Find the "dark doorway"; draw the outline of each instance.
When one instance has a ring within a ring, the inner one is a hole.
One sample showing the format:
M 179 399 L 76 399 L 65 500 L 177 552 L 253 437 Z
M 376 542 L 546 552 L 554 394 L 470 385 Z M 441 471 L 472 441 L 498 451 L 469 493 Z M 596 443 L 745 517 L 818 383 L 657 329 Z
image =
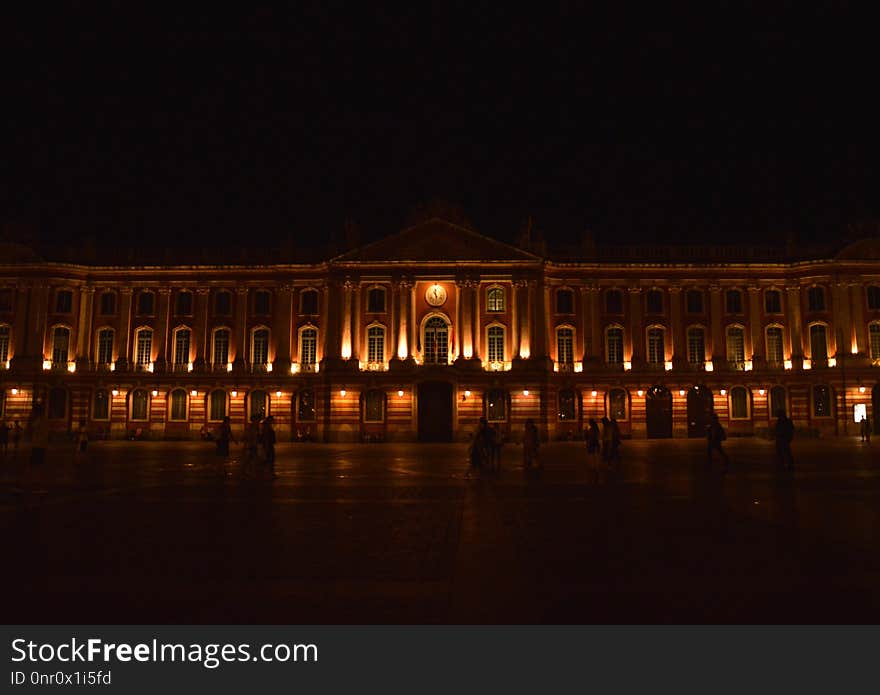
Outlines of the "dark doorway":
M 426 382 L 418 385 L 418 429 L 419 441 L 426 442 L 452 442 L 453 390 L 451 384 L 446 382 Z
M 711 414 L 713 411 L 713 394 L 706 386 L 700 385 L 696 385 L 688 391 L 687 400 L 688 438 L 700 438 L 706 436 L 706 429 L 709 424 Z
M 646 403 L 647 438 L 672 438 L 672 398 L 670 392 L 664 386 L 653 386 L 647 390 Z

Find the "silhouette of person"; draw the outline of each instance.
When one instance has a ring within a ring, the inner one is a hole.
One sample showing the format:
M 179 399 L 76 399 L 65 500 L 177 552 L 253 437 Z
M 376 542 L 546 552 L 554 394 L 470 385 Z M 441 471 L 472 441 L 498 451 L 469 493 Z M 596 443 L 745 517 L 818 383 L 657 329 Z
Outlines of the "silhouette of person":
M 534 419 L 528 418 L 525 424 L 523 439 L 523 458 L 524 468 L 529 469 L 534 465 L 541 467 L 538 460 L 539 438 L 539 432 L 533 420 Z
M 722 443 L 726 438 L 726 433 L 716 413 L 712 413 L 710 422 L 707 426 L 707 465 L 711 466 L 713 459 L 713 452 L 717 451 L 723 462 L 723 472 L 727 471 L 730 463 L 727 453 L 723 450 Z
M 870 422 L 867 416 L 863 415 L 860 425 L 861 425 L 861 441 L 870 444 L 871 428 Z
M 274 417 L 270 415 L 263 422 L 263 428 L 261 438 L 264 451 L 266 464 L 270 478 L 275 479 L 278 477 L 275 471 L 275 452 L 276 434 L 273 427 L 274 421 Z
M 794 466 L 793 456 L 791 448 L 791 443 L 794 436 L 794 424 L 781 410 L 777 414 L 777 420 L 774 430 L 775 444 L 777 460 L 777 467 L 792 470 Z

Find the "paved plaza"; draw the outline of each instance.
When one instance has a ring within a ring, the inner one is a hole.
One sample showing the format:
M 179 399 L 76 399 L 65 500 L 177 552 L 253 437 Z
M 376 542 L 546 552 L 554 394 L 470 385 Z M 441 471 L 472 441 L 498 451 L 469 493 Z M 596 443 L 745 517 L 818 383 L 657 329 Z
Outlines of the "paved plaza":
M 4 549 L 2 612 L 5 623 L 317 623 L 880 622 L 880 469 L 873 448 L 845 437 L 795 441 L 796 470 L 792 476 L 774 471 L 772 442 L 758 439 L 727 440 L 732 466 L 727 476 L 705 467 L 702 440 L 625 441 L 620 472 L 596 483 L 581 444 L 561 442 L 542 446 L 543 472 L 525 474 L 519 446 L 507 445 L 501 475 L 468 480 L 464 446 L 416 444 L 337 445 L 279 444 L 278 478 L 274 483 L 242 479 L 234 460 L 218 475 L 212 445 L 199 442 L 95 442 L 84 460 L 75 464 L 71 445 L 51 446 L 47 462 L 21 495 L 13 455 L 4 460 L 0 482 L 0 519 Z

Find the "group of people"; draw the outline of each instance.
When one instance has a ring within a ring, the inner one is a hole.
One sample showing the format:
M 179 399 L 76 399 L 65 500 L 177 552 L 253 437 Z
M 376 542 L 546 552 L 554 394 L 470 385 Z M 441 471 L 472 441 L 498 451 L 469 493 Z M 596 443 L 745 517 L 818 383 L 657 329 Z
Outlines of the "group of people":
M 278 476 L 275 471 L 275 450 L 276 438 L 273 415 L 262 418 L 258 415 L 253 415 L 245 427 L 242 437 L 243 450 L 241 460 L 241 472 L 243 477 L 262 477 L 261 474 L 275 480 Z M 218 472 L 225 476 L 225 462 L 230 456 L 230 442 L 238 443 L 232 432 L 229 416 L 223 419 L 217 430 L 215 441 L 218 459 Z
M 10 425 L 5 418 L 0 418 L 0 451 L 5 459 L 8 454 L 10 441 L 12 444 L 13 452 L 16 457 L 23 430 L 17 419 Z
M 588 456 L 595 457 L 596 461 L 600 460 L 609 466 L 619 463 L 620 459 L 621 431 L 615 418 L 602 417 L 598 423 L 594 418 L 590 418 L 583 434 L 587 449 Z
M 483 472 L 498 473 L 501 468 L 501 453 L 503 441 L 503 436 L 496 426 L 490 426 L 486 418 L 482 417 L 479 422 L 479 426 L 470 444 L 468 452 L 469 466 L 468 474 Z
M 775 445 L 777 470 L 784 471 L 792 471 L 794 467 L 794 460 L 791 447 L 795 432 L 794 422 L 779 410 L 773 430 Z M 706 466 L 711 466 L 716 455 L 722 460 L 722 472 L 727 472 L 730 465 L 730 460 L 722 445 L 727 437 L 725 429 L 721 424 L 717 414 L 711 413 L 710 421 L 706 428 L 707 448 Z

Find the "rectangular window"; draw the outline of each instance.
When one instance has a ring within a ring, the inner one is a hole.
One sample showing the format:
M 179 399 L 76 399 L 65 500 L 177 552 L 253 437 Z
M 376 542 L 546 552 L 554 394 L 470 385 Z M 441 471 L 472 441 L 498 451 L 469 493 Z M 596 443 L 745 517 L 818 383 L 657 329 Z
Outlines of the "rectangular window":
M 4 363 L 2 366 L 5 366 L 5 363 L 9 358 L 10 328 L 7 324 L 3 326 L 0 326 L 0 363 Z
M 744 336 L 744 330 L 738 327 L 730 327 L 727 332 L 727 356 L 728 362 L 738 365 L 743 364 L 745 359 Z
M 824 289 L 821 287 L 811 287 L 808 291 L 808 307 L 810 311 L 825 311 L 825 298 Z
M 72 292 L 68 290 L 59 290 L 56 295 L 56 313 L 67 314 L 71 313 L 72 309 Z
M 370 313 L 385 313 L 385 290 L 381 288 L 371 288 L 368 293 L 367 312 Z
M 187 316 L 192 315 L 193 297 L 192 293 L 188 291 L 182 291 L 177 294 L 175 312 L 177 316 Z
M 665 331 L 661 328 L 650 328 L 647 336 L 648 340 L 648 362 L 653 365 L 661 365 L 665 363 Z
M 0 312 L 11 312 L 13 308 L 13 290 L 9 289 L 0 289 Z
M 366 393 L 364 407 L 364 421 L 378 423 L 384 421 L 384 407 L 385 397 L 383 392 L 375 390 L 371 390 Z
M 307 315 L 314 315 L 318 314 L 318 292 L 314 290 L 306 290 L 301 293 L 301 302 L 300 313 Z
M 783 360 L 783 333 L 782 328 L 772 326 L 767 328 L 766 332 L 767 344 L 767 359 L 769 363 L 776 364 L 782 364 Z
M 115 301 L 116 297 L 115 293 L 109 291 L 102 293 L 100 301 L 100 314 L 106 316 L 115 314 Z
M 820 324 L 813 324 L 810 328 L 811 356 L 812 360 L 821 362 L 827 360 L 827 344 L 825 326 Z
M 257 315 L 270 315 L 270 293 L 266 291 L 256 291 L 254 298 L 254 313 Z
M 373 363 L 384 363 L 385 359 L 385 332 L 384 327 L 374 326 L 368 329 L 368 362 Z
M 697 365 L 705 363 L 705 341 L 703 328 L 693 328 L 688 330 L 687 337 L 687 345 L 688 359 L 689 363 Z
M 698 290 L 688 290 L 686 297 L 687 312 L 691 314 L 703 313 L 703 293 Z
M 98 332 L 97 360 L 98 364 L 106 365 L 111 363 L 113 359 L 113 347 L 114 331 L 111 329 L 103 329 Z
M 155 295 L 149 291 L 144 291 L 139 294 L 137 307 L 139 315 L 149 316 L 154 314 Z
M 573 292 L 569 290 L 558 290 L 556 296 L 556 310 L 558 314 L 570 314 L 574 313 L 574 299 Z
M 609 328 L 606 333 L 606 361 L 610 364 L 623 364 L 623 330 L 619 328 Z
M 727 313 L 732 314 L 738 314 L 742 313 L 742 293 L 738 290 L 729 290 L 726 294 L 726 303 Z
M 152 330 L 146 329 L 138 331 L 137 337 L 135 361 L 137 365 L 144 366 L 148 365 L 151 361 L 152 334 Z
M 305 364 L 312 365 L 316 363 L 316 355 L 317 333 L 316 329 L 305 329 L 301 331 L 300 348 L 299 354 L 301 364 Z
M 179 329 L 175 332 L 174 349 L 174 366 L 188 365 L 190 357 L 190 347 L 191 333 L 189 329 Z
M 781 304 L 781 296 L 779 291 L 775 290 L 768 290 L 765 294 L 765 312 L 769 314 L 778 314 L 782 313 Z
M 646 296 L 646 305 L 647 313 L 655 314 L 659 314 L 663 312 L 663 293 L 658 290 L 650 290 Z
M 488 354 L 489 362 L 503 362 L 505 358 L 505 352 L 504 345 L 505 341 L 504 330 L 501 326 L 493 326 L 488 329 Z
M 62 327 L 58 327 L 54 330 L 53 339 L 53 356 L 52 361 L 57 365 L 66 364 L 68 359 L 69 333 L 69 329 Z
M 220 291 L 215 296 L 215 315 L 226 316 L 231 314 L 231 294 L 227 291 Z
M 880 324 L 871 324 L 869 327 L 869 332 L 870 354 L 872 360 L 880 360 Z
M 613 314 L 623 314 L 623 302 L 622 293 L 618 290 L 609 290 L 606 294 L 606 313 Z
M 266 365 L 268 361 L 269 333 L 268 329 L 256 329 L 253 334 L 253 339 L 252 362 L 257 365 Z
M 229 351 L 229 331 L 225 329 L 218 329 L 214 333 L 213 365 L 224 365 L 228 363 Z
M 187 395 L 185 391 L 181 389 L 177 389 L 171 393 L 171 402 L 170 419 L 173 421 L 185 421 L 187 418 Z
M 94 395 L 93 404 L 93 411 L 92 415 L 94 420 L 109 420 L 109 398 L 107 390 L 97 390 Z

